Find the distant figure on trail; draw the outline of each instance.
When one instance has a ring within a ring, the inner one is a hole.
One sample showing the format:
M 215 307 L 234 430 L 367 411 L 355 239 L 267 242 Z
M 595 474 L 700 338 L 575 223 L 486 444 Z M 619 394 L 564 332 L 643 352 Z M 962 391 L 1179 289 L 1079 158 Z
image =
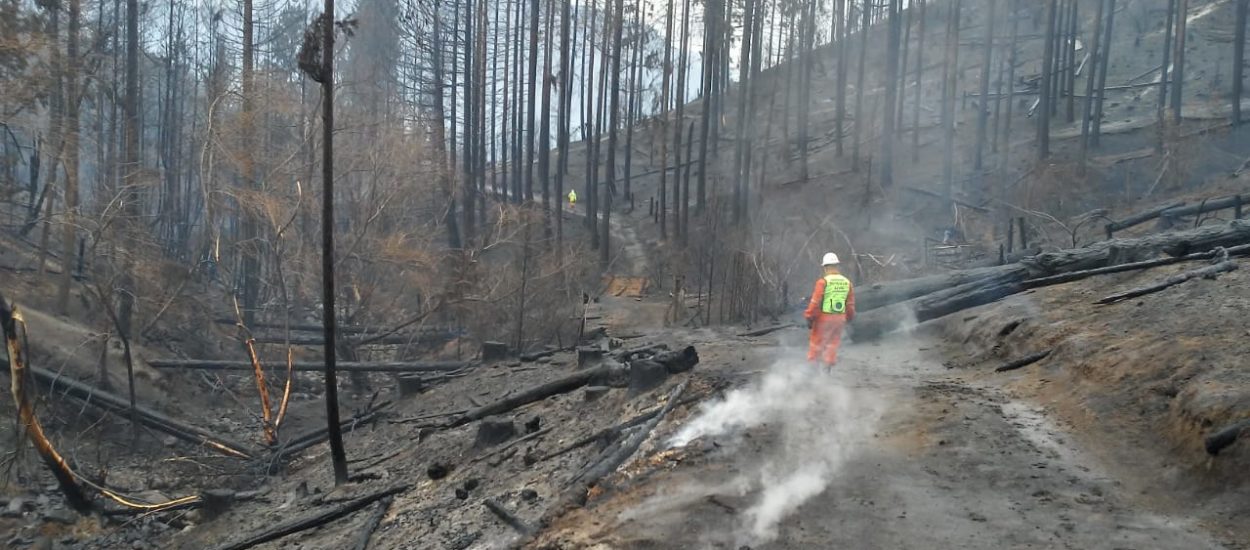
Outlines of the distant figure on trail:
M 823 276 L 817 280 L 808 306 L 804 314 L 810 332 L 809 343 L 808 361 L 830 368 L 836 364 L 838 350 L 846 323 L 853 321 L 855 314 L 855 307 L 853 289 L 850 280 L 841 274 L 838 268 L 839 260 L 836 254 L 831 252 L 824 255 L 822 260 Z
M 567 196 L 569 208 L 570 212 L 575 210 L 575 206 L 577 199 L 577 195 L 575 190 L 570 190 Z

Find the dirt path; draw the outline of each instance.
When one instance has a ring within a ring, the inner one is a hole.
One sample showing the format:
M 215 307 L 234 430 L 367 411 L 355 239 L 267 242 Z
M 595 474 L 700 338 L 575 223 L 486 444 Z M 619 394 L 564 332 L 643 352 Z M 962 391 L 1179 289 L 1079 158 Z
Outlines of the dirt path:
M 792 348 L 727 343 L 719 353 L 726 374 L 751 381 L 671 427 L 668 442 L 681 449 L 673 467 L 635 481 L 632 487 L 571 519 L 565 539 L 577 547 L 624 548 L 1148 548 L 1226 548 L 1184 517 L 1165 517 L 1141 508 L 1127 491 L 1034 408 L 1007 398 L 996 389 L 967 382 L 932 359 L 924 348 L 910 341 L 848 347 L 838 371 L 831 375 L 804 371 Z M 802 336 L 794 330 L 784 335 L 792 340 Z

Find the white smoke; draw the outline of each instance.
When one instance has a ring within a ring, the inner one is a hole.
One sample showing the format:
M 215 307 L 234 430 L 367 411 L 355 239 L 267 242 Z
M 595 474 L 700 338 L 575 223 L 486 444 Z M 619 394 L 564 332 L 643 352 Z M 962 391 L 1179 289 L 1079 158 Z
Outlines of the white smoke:
M 767 425 L 767 436 L 776 443 L 764 446 L 763 456 L 743 464 L 736 479 L 725 480 L 720 488 L 706 487 L 704 495 L 733 494 L 749 497 L 753 504 L 741 511 L 743 532 L 736 533 L 736 538 L 745 543 L 767 542 L 776 538 L 778 525 L 807 501 L 820 494 L 836 479 L 844 464 L 871 438 L 878 420 L 885 408 L 883 400 L 874 392 L 856 388 L 850 383 L 846 369 L 838 367 L 831 372 L 818 369 L 797 358 L 775 363 L 758 382 L 727 394 L 724 399 L 706 404 L 695 418 L 669 440 L 671 447 L 683 446 L 699 438 L 713 438 L 719 443 L 730 444 L 747 430 Z

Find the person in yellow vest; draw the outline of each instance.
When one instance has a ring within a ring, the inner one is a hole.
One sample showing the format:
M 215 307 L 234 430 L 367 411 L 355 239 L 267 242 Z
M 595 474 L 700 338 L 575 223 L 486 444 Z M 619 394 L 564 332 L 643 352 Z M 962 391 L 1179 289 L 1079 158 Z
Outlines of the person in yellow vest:
M 571 211 L 575 209 L 577 199 L 577 195 L 575 190 L 570 190 L 567 196 L 569 208 Z
M 838 269 L 839 259 L 835 253 L 826 253 L 822 260 L 824 275 L 816 281 L 812 296 L 804 315 L 810 330 L 808 360 L 831 368 L 836 363 L 838 350 L 846 323 L 852 321 L 855 315 L 854 293 L 850 280 L 841 274 Z

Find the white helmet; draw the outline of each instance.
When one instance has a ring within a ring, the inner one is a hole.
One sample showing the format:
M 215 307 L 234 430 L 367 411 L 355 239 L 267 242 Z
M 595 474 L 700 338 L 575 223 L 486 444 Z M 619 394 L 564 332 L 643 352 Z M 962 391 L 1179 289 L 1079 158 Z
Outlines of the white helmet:
M 838 256 L 834 253 L 831 252 L 824 255 L 822 261 L 822 267 L 827 266 L 838 265 L 840 262 Z

